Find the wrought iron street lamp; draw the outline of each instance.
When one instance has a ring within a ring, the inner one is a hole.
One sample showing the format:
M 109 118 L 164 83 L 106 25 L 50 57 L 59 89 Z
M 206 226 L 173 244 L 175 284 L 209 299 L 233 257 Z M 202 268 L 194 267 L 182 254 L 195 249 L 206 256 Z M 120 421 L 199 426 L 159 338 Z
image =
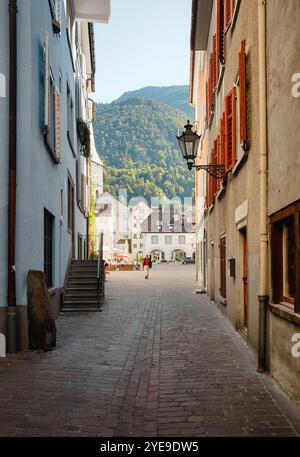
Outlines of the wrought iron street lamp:
M 185 131 L 179 137 L 177 134 L 177 138 L 183 157 L 187 162 L 188 169 L 191 171 L 194 167 L 197 171 L 202 169 L 209 173 L 212 176 L 217 179 L 223 179 L 225 176 L 225 166 L 221 164 L 199 165 L 195 164 L 199 144 L 201 137 L 195 132 L 193 132 L 192 127 L 189 120 L 185 126 Z

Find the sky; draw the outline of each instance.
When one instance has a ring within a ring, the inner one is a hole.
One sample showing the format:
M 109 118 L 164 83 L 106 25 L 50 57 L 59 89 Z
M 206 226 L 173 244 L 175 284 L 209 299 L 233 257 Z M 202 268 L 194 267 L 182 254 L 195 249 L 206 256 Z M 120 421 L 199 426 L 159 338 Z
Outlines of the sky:
M 114 100 L 121 96 L 124 92 L 139 89 L 146 86 L 162 86 L 181 85 L 189 83 L 189 51 L 191 16 L 191 0 L 111 0 L 111 18 L 109 24 L 95 24 L 96 54 L 97 63 L 96 74 L 96 92 L 94 96 L 95 101 L 106 103 Z

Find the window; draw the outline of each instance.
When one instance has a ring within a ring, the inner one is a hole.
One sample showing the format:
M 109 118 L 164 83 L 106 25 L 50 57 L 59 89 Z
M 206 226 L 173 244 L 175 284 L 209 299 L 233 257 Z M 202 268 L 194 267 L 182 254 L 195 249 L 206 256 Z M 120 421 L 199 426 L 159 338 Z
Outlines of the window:
M 220 293 L 221 297 L 225 299 L 226 297 L 226 238 L 224 237 L 220 239 Z
M 138 235 L 136 234 L 134 234 L 133 238 L 136 239 L 138 238 Z
M 67 135 L 69 142 L 74 155 L 74 146 L 73 148 L 74 140 L 74 107 L 71 93 L 68 83 L 67 86 Z
M 53 249 L 54 245 L 53 240 L 54 216 L 44 208 L 44 270 L 46 283 L 48 288 L 53 287 Z
M 165 244 L 170 244 L 168 245 L 172 244 L 172 236 L 165 236 Z
M 179 236 L 179 244 L 185 244 L 186 242 L 186 237 L 184 236 Z
M 271 225 L 272 229 L 271 238 L 272 260 L 272 275 L 273 302 L 278 303 L 285 303 L 298 313 L 300 312 L 300 201 L 271 216 Z
M 140 239 L 143 239 L 143 234 L 141 232 L 140 237 Z
M 152 236 L 151 239 L 151 244 L 158 244 L 158 236 Z
M 137 244 L 133 244 L 133 248 L 136 249 L 137 249 Z
M 225 136 L 226 140 L 225 145 L 225 166 L 227 171 L 233 168 L 235 164 L 236 160 L 236 109 L 235 88 L 233 88 L 227 96 L 225 100 Z
M 70 177 L 68 179 L 68 231 L 72 233 L 74 232 L 74 186 L 72 181 Z

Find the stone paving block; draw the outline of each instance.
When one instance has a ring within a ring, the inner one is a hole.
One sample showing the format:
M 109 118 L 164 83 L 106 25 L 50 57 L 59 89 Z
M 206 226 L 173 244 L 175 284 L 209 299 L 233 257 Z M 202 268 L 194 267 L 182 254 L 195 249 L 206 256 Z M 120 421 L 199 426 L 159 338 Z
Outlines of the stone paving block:
M 0 436 L 90 436 L 111 437 L 115 436 L 174 437 L 231 436 L 295 436 L 300 433 L 300 413 L 270 377 L 256 373 L 256 358 L 205 295 L 193 295 L 193 266 L 162 265 L 154 268 L 148 283 L 136 272 L 113 272 L 107 284 L 107 299 L 102 313 L 88 314 L 67 314 L 60 316 L 57 322 L 58 348 L 51 353 L 25 352 L 9 357 L 0 363 Z

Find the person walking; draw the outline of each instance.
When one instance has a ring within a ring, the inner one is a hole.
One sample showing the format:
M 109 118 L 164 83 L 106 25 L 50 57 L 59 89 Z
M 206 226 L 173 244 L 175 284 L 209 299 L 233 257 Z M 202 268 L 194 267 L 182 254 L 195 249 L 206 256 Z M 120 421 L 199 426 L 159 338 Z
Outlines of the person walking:
M 143 263 L 143 267 L 145 274 L 145 279 L 149 279 L 150 268 L 152 267 L 152 263 L 151 256 L 150 258 L 147 254 L 146 256 Z

